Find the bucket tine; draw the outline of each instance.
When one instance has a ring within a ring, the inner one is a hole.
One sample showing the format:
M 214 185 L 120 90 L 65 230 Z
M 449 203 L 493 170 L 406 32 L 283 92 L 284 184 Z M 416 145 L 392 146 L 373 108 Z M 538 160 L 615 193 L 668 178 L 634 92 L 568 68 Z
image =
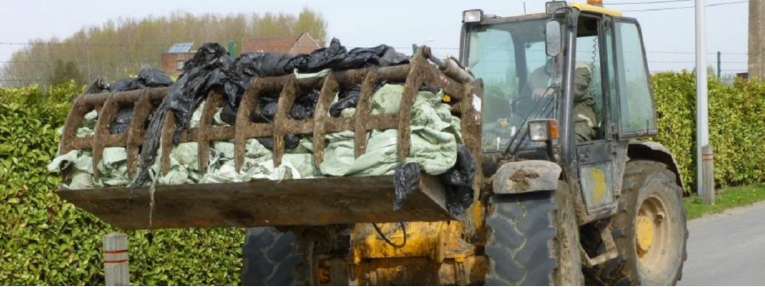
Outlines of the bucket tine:
M 313 138 L 315 165 L 318 167 L 323 160 L 324 152 L 325 148 L 326 122 L 327 115 L 331 106 L 331 102 L 335 96 L 339 91 L 339 85 L 334 76 L 331 74 L 326 77 L 321 89 L 320 96 L 315 109 L 314 118 L 314 127 Z

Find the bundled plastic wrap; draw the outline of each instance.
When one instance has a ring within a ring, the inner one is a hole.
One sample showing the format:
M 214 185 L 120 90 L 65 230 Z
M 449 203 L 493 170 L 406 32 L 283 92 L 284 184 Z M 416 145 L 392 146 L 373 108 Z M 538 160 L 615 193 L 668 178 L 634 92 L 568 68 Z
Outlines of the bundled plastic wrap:
M 463 145 L 460 130 L 460 120 L 451 114 L 451 106 L 442 102 L 443 94 L 434 86 L 424 85 L 416 96 L 411 113 L 410 153 L 402 166 L 397 155 L 398 130 L 394 129 L 368 131 L 366 152 L 357 158 L 354 154 L 355 135 L 352 130 L 327 135 L 323 162 L 318 165 L 314 162 L 312 138 L 307 135 L 285 135 L 286 152 L 279 167 L 273 165 L 273 141 L 271 137 L 247 140 L 244 165 L 239 172 L 235 168 L 233 140 L 213 142 L 205 173 L 199 170 L 197 142 L 179 143 L 181 133 L 186 129 L 197 127 L 206 98 L 212 89 L 223 89 L 225 104 L 215 112 L 214 124 L 218 126 L 234 125 L 239 102 L 252 77 L 273 77 L 295 73 L 297 77 L 324 77 L 329 71 L 406 64 L 410 58 L 385 45 L 372 48 L 358 48 L 348 51 L 334 38 L 329 46 L 307 54 L 294 56 L 274 53 L 247 53 L 233 60 L 219 44 L 204 44 L 185 65 L 182 74 L 175 83 L 162 72 L 148 67 L 140 70 L 137 78 L 124 79 L 111 84 L 109 88 L 111 92 L 132 90 L 148 87 L 169 87 L 168 95 L 150 114 L 140 155 L 138 174 L 130 179 L 127 173 L 127 152 L 121 147 L 106 148 L 100 163 L 95 168 L 89 151 L 73 151 L 55 158 L 48 168 L 56 173 L 72 166 L 68 182 L 60 187 L 68 189 L 89 189 L 97 187 L 120 186 L 140 187 L 152 182 L 159 185 L 240 182 L 261 179 L 277 180 L 335 176 L 395 175 L 395 209 L 401 207 L 407 195 L 415 189 L 422 172 L 439 177 L 447 186 L 449 212 L 460 214 L 472 203 L 472 183 L 476 172 L 475 161 Z M 371 114 L 398 114 L 404 89 L 402 84 L 380 83 L 371 98 Z M 162 175 L 157 161 L 162 124 L 168 111 L 174 112 L 177 123 L 173 136 L 174 147 L 170 153 L 170 170 Z M 362 86 L 357 85 L 342 88 L 331 105 L 329 115 L 333 117 L 348 117 L 354 115 Z M 296 120 L 313 118 L 320 91 L 310 89 L 297 97 L 289 113 L 289 118 Z M 250 121 L 264 123 L 273 121 L 277 108 L 278 94 L 261 96 L 259 111 L 252 114 Z M 130 125 L 133 107 L 123 107 L 108 128 L 111 134 L 124 133 Z M 92 136 L 97 116 L 95 111 L 85 116 L 84 124 L 78 131 L 78 136 Z M 94 168 L 102 174 L 97 182 L 93 177 Z

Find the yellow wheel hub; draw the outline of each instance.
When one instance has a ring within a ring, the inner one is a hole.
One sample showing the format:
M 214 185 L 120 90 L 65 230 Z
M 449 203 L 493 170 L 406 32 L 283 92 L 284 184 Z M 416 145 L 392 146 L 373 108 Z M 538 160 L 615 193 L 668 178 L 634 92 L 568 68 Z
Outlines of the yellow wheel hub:
M 636 230 L 637 244 L 638 249 L 644 254 L 649 251 L 653 243 L 654 235 L 654 225 L 650 218 L 642 215 L 637 218 Z

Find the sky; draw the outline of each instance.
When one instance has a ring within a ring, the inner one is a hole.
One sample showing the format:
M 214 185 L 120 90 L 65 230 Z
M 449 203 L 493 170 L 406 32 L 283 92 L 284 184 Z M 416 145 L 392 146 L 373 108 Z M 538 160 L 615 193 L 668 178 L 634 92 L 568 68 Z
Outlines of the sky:
M 83 27 L 100 25 L 110 19 L 123 18 L 139 18 L 166 15 L 174 11 L 182 11 L 196 14 L 209 13 L 225 14 L 243 12 L 284 12 L 298 14 L 302 8 L 307 7 L 320 12 L 328 22 L 328 38 L 336 37 L 347 47 L 368 47 L 384 44 L 403 49 L 410 49 L 412 44 L 432 46 L 437 56 L 458 55 L 462 10 L 481 9 L 487 14 L 510 16 L 524 14 L 524 6 L 527 13 L 543 12 L 546 0 L 441 0 L 435 1 L 413 0 L 241 0 L 212 1 L 144 0 L 119 1 L 115 0 L 74 0 L 58 1 L 28 0 L 22 1 L 0 0 L 13 3 L 0 10 L 0 62 L 10 60 L 12 53 L 32 39 L 66 38 Z M 623 10 L 625 16 L 637 18 L 641 24 L 651 72 L 671 70 L 693 69 L 695 65 L 695 21 L 694 0 L 603 0 L 606 7 Z M 746 71 L 747 50 L 748 4 L 740 0 L 703 0 L 706 4 L 707 24 L 707 63 L 716 67 L 717 51 L 722 53 L 721 68 L 723 74 Z

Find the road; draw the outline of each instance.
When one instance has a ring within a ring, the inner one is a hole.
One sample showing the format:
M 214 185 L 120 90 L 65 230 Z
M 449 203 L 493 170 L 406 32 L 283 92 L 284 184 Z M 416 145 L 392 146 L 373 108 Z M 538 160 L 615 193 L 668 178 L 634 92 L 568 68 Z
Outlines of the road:
M 699 285 L 765 285 L 765 202 L 761 202 L 751 206 L 727 210 L 725 213 L 701 218 L 688 222 L 689 236 L 687 244 L 688 257 L 683 270 L 683 279 L 677 284 L 682 286 Z

